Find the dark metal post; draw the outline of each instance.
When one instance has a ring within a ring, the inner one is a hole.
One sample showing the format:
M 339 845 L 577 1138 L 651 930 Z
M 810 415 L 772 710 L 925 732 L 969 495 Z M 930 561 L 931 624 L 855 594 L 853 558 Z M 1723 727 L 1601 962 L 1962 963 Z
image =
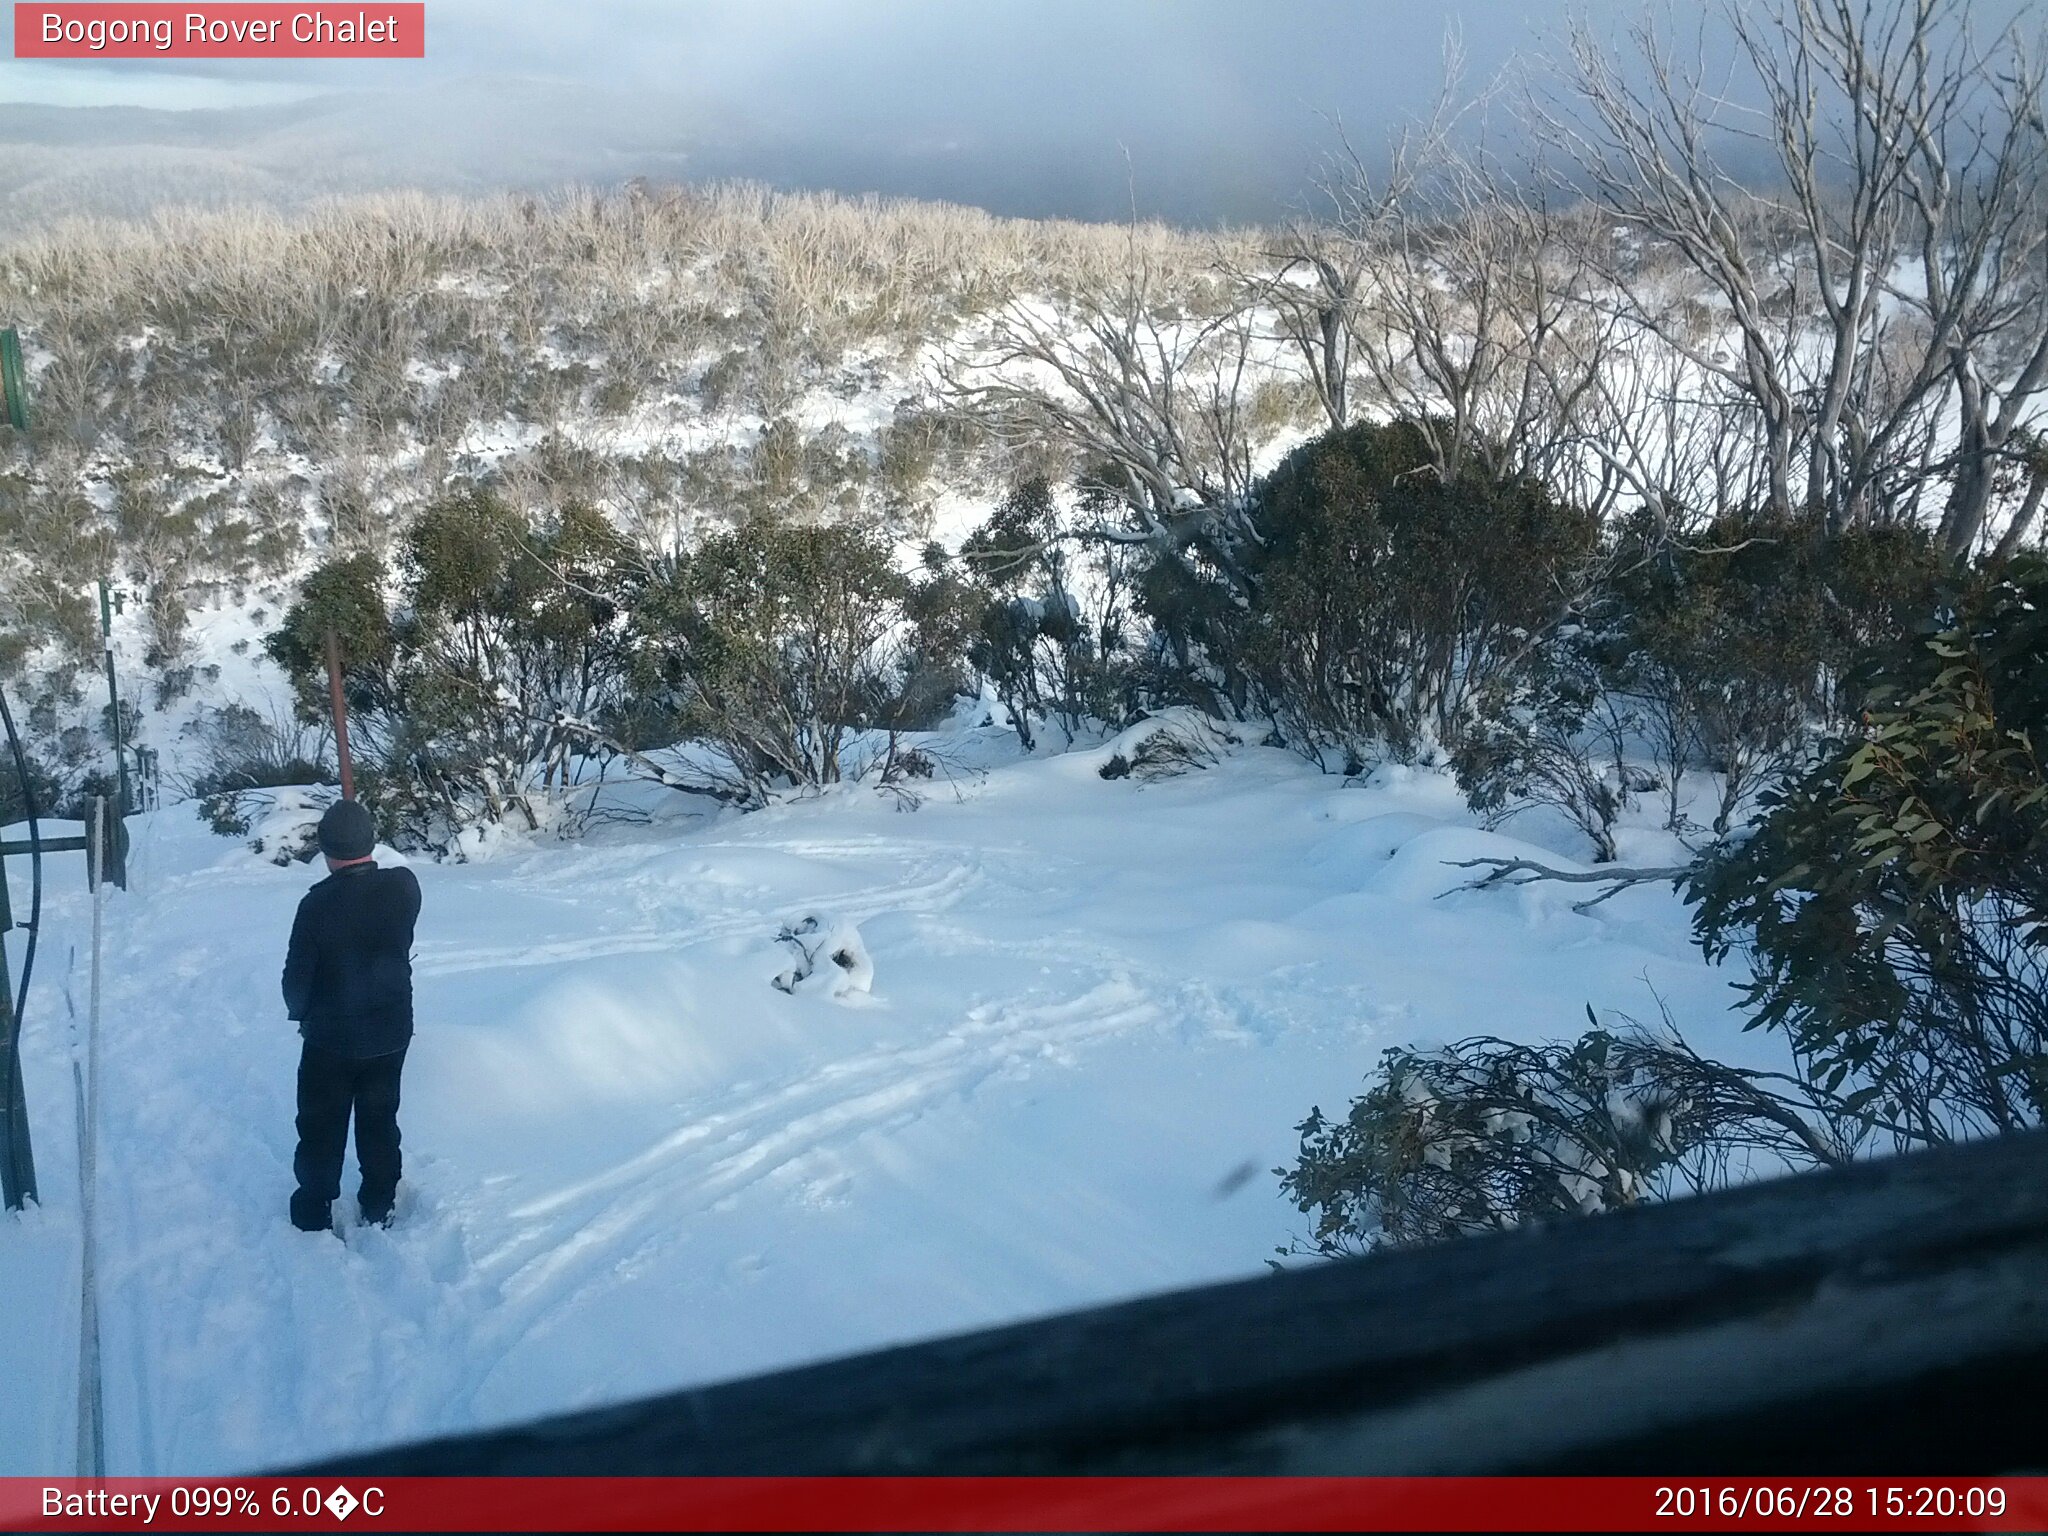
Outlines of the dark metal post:
M 5 1075 L 5 1090 L 0 1092 L 0 1186 L 6 1209 L 19 1211 L 27 1201 L 39 1201 L 26 1112 L 16 1014 L 6 961 L 4 939 L 0 939 L 0 1075 Z M 13 926 L 9 915 L 4 926 Z
M 111 624 L 112 610 L 108 583 L 103 578 L 99 584 L 99 592 L 106 676 L 109 693 L 110 728 L 117 770 L 118 792 L 115 811 L 116 819 L 124 821 L 132 808 L 127 760 L 123 740 L 114 655 L 111 640 Z M 109 838 L 106 876 L 117 888 L 126 889 L 125 838 Z
M 352 766 L 347 724 L 347 715 L 342 680 L 338 641 L 334 631 L 328 630 L 325 637 L 326 661 L 328 673 L 331 709 L 336 741 L 339 771 L 342 794 L 345 799 L 354 799 Z
M 3 938 L 0 938 L 0 1078 L 5 1078 L 0 1090 L 0 1196 L 8 1210 L 19 1210 L 31 1199 L 39 1202 L 26 1113 L 19 1049 L 18 1025 Z M 16 430 L 28 429 L 25 378 L 17 332 L 11 327 L 0 331 L 0 414 Z M 0 936 L 14 926 L 5 886 L 4 855 L 0 855 Z M 22 794 L 29 794 L 29 785 L 21 784 Z
M 0 938 L 0 1188 L 7 1209 L 21 1209 L 24 1200 L 38 1200 L 19 1059 L 19 1022 L 8 977 L 4 938 Z M 0 839 L 0 936 L 14 926 L 5 874 L 6 857 L 78 851 L 87 853 L 88 889 L 92 889 L 95 869 L 110 868 L 114 858 L 125 858 L 126 838 L 122 825 L 104 814 L 104 798 L 97 803 L 102 809 L 92 835 L 61 838 L 39 837 L 36 841 Z M 98 838 L 101 851 L 96 855 L 90 850 Z

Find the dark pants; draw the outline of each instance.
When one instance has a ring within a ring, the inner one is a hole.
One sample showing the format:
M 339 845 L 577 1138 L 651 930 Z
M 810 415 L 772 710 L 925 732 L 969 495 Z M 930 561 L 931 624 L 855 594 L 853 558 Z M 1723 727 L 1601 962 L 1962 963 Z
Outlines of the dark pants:
M 401 1171 L 400 1136 L 397 1120 L 404 1050 L 368 1059 L 351 1059 L 305 1043 L 297 1077 L 297 1149 L 293 1166 L 299 1186 L 291 1201 L 291 1218 L 302 1230 L 327 1230 L 330 1204 L 338 1195 L 349 1121 L 353 1111 L 360 1173 L 359 1202 L 364 1220 L 377 1223 L 389 1217 Z

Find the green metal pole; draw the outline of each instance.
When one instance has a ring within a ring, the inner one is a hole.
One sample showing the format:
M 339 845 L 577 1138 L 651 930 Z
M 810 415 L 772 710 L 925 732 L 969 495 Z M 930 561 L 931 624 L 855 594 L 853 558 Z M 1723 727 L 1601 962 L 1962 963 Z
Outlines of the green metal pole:
M 29 425 L 25 376 L 18 333 L 12 326 L 0 331 L 0 414 L 15 430 L 26 431 Z
M 111 605 L 109 584 L 103 579 L 98 583 L 106 675 L 109 692 L 110 727 L 117 770 L 118 794 L 115 817 L 123 823 L 131 808 L 128 768 L 123 739 L 114 656 L 111 640 Z M 116 887 L 126 890 L 125 850 L 119 847 L 126 840 L 114 835 L 108 842 L 107 876 Z

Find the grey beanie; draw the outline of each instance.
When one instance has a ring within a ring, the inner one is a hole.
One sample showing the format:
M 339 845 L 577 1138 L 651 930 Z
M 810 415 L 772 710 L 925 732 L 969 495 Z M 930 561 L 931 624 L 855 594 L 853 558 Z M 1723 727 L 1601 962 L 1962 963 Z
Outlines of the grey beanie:
M 330 806 L 320 820 L 317 837 L 321 852 L 331 858 L 346 861 L 367 857 L 373 852 L 375 844 L 375 827 L 369 812 L 355 800 L 343 799 Z

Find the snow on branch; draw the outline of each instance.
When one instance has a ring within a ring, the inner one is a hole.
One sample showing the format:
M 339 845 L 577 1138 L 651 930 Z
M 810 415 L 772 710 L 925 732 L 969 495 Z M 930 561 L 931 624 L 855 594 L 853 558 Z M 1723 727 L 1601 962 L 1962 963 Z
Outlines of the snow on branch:
M 729 804 L 742 803 L 746 796 L 728 787 L 691 782 L 674 773 L 645 754 L 627 746 L 612 735 L 587 721 L 559 710 L 546 718 L 545 723 L 557 731 L 579 737 L 587 742 L 614 753 L 657 784 L 676 792 L 704 796 Z
M 1482 858 L 1467 860 L 1443 861 L 1454 868 L 1485 869 L 1489 872 L 1440 894 L 1439 898 L 1462 891 L 1524 885 L 1541 881 L 1607 885 L 1599 895 L 1573 905 L 1573 911 L 1583 913 L 1628 888 L 1641 884 L 1667 882 L 1675 884 L 1691 874 L 1694 864 L 1653 867 L 1627 867 L 1613 866 L 1582 872 L 1560 870 L 1523 858 Z

